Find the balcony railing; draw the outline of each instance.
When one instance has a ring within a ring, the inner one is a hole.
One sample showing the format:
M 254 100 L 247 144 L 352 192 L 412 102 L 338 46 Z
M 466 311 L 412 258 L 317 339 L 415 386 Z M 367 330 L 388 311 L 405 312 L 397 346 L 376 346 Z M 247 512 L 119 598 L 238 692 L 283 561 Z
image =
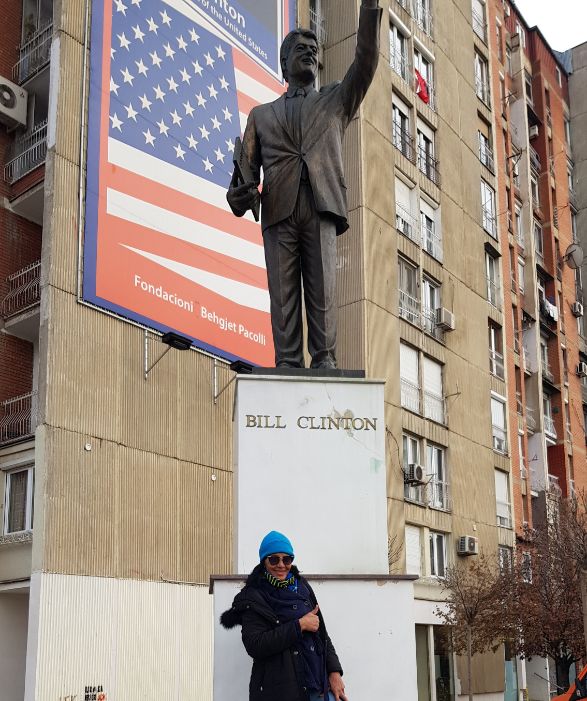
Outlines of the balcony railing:
M 494 172 L 494 156 L 493 151 L 489 145 L 485 142 L 480 140 L 479 145 L 479 159 L 482 164 L 487 167 L 490 171 Z M 508 213 L 511 218 L 511 214 L 509 211 Z
M 492 430 L 492 440 L 493 450 L 502 454 L 507 454 L 507 434 L 505 430 L 499 426 L 493 425 Z
M 486 106 L 490 107 L 490 87 L 488 82 L 479 76 L 476 76 L 475 83 L 475 88 L 476 94 L 483 102 Z
M 530 149 L 530 164 L 533 170 L 539 173 L 541 169 L 541 162 L 540 157 L 536 150 L 531 146 Z
M 13 80 L 17 83 L 22 83 L 40 71 L 50 61 L 50 53 L 53 31 L 53 24 L 52 21 L 37 30 L 33 36 L 20 46 L 20 56 L 19 61 L 13 66 Z
M 417 485 L 406 483 L 404 483 L 404 497 L 406 500 L 414 502 L 423 505 L 425 504 L 425 485 Z
M 407 159 L 413 163 L 416 162 L 414 143 L 413 137 L 404 129 L 399 124 L 393 123 L 393 141 L 394 145 Z
M 424 250 L 437 260 L 442 262 L 443 249 L 442 248 L 442 239 L 436 232 L 436 228 L 434 225 L 430 226 L 427 224 L 422 227 L 422 246 Z
M 400 289 L 399 292 L 399 316 L 416 325 L 420 325 L 420 305 L 419 300 L 410 295 L 406 292 Z
M 401 399 L 401 406 L 415 413 L 420 413 L 420 388 L 402 377 L 400 381 Z
M 424 390 L 424 416 L 438 423 L 444 423 L 444 398 L 436 393 Z
M 432 15 L 425 0 L 413 0 L 413 16 L 419 28 L 431 37 L 432 35 L 433 26 L 432 19 Z
M 432 479 L 428 485 L 428 502 L 430 507 L 447 511 L 450 510 L 450 487 L 449 483 Z
M 545 413 L 544 418 L 544 428 L 545 434 L 553 439 L 557 439 L 557 434 L 554 419 Z
M 30 437 L 34 434 L 35 426 L 35 422 L 33 414 L 33 408 L 37 393 L 31 392 L 26 394 L 0 402 L 0 445 L 11 443 Z
M 507 502 L 496 500 L 497 524 L 498 526 L 506 528 L 512 528 L 511 509 L 511 505 Z
M 571 205 L 575 208 L 577 208 L 577 196 L 576 192 L 574 188 L 569 186 L 569 201 Z
M 422 324 L 424 331 L 435 338 L 440 341 L 444 341 L 444 331 L 436 324 L 437 314 L 437 310 L 427 307 L 423 307 L 422 312 Z
M 391 47 L 390 56 L 390 64 L 395 73 L 396 73 L 406 82 L 410 82 L 411 74 L 412 73 L 410 64 L 406 55 L 402 54 L 396 47 Z
M 562 490 L 559 483 L 559 479 L 556 475 L 548 474 L 548 487 L 550 492 L 555 496 L 561 497 L 562 493 Z
M 418 166 L 420 171 L 428 178 L 440 188 L 440 175 L 438 167 L 438 160 L 433 157 L 424 147 L 418 147 Z
M 7 155 L 6 162 L 4 169 L 4 178 L 7 183 L 12 184 L 39 166 L 45 161 L 47 149 L 47 121 L 45 120 L 34 127 L 32 131 L 23 135 L 15 140 Z
M 491 374 L 501 379 L 504 379 L 504 359 L 503 355 L 496 350 L 489 347 L 489 352 L 490 370 Z
M 500 286 L 489 278 L 487 276 L 486 280 L 487 284 L 487 298 L 490 304 L 497 309 L 501 309 L 500 290 Z
M 536 431 L 537 425 L 536 420 L 533 409 L 529 407 L 526 407 L 526 425 L 528 432 L 532 434 Z
M 482 225 L 485 231 L 494 238 L 497 239 L 497 233 L 496 218 L 492 208 L 482 207 L 481 218 Z
M 487 26 L 484 17 L 474 10 L 472 12 L 472 23 L 473 29 L 476 35 L 485 43 L 487 43 Z
M 553 208 L 553 223 L 554 225 L 558 230 L 559 226 L 559 218 L 558 207 L 556 206 L 554 207 Z
M 554 375 L 551 370 L 548 364 L 544 361 L 542 361 L 541 365 L 542 369 L 542 373 L 543 377 L 551 383 L 555 382 L 554 381 Z
M 40 277 L 40 261 L 37 261 L 11 275 L 7 278 L 8 288 L 8 293 L 2 302 L 1 309 L 2 318 L 6 319 L 21 313 L 33 307 L 39 303 L 40 299 L 40 289 L 39 285 Z
M 521 416 L 522 414 L 523 416 L 523 405 L 522 396 L 521 392 L 517 391 L 516 394 L 516 406 L 517 414 Z
M 398 202 L 396 202 L 396 227 L 399 232 L 420 246 L 420 239 L 418 229 L 418 220 L 411 213 L 408 209 Z
M 321 13 L 310 7 L 310 29 L 316 34 L 318 41 L 319 45 L 325 45 L 327 38 L 326 27 L 324 18 Z

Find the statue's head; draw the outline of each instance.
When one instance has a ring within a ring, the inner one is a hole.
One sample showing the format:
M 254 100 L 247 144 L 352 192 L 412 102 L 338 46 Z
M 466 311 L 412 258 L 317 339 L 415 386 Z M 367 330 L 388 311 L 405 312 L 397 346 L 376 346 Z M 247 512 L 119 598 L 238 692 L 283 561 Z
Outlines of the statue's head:
M 301 85 L 309 85 L 315 81 L 319 69 L 318 52 L 318 40 L 316 34 L 310 29 L 297 28 L 288 33 L 282 43 L 280 51 L 280 62 L 284 78 L 288 83 L 292 81 Z

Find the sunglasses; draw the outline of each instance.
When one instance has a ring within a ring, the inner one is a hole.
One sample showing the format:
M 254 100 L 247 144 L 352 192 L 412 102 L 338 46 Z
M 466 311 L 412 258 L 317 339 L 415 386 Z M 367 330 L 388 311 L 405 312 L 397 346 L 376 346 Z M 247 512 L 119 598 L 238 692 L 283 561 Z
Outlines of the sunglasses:
M 271 566 L 277 566 L 281 561 L 285 567 L 289 567 L 292 563 L 295 557 L 288 555 L 281 556 L 279 555 L 271 555 L 266 558 Z

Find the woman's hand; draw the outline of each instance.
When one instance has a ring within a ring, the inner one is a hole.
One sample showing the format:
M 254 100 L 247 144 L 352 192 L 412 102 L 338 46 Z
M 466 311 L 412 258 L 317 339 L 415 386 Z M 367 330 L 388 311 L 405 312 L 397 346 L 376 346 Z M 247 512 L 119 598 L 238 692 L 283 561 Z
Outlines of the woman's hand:
M 314 633 L 318 631 L 320 623 L 318 615 L 317 615 L 319 608 L 317 605 L 313 610 L 305 615 L 301 618 L 299 620 L 300 627 L 302 632 L 306 631 Z
M 329 679 L 330 689 L 336 700 L 337 701 L 349 701 L 344 691 L 345 686 L 341 674 L 338 672 L 333 672 L 329 674 Z

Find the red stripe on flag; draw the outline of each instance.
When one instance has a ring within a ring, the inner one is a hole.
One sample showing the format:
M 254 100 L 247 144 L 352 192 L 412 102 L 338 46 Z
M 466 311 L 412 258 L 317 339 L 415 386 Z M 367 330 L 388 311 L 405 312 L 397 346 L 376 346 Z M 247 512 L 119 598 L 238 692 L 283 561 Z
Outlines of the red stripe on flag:
M 150 180 L 142 176 L 111 164 L 107 164 L 106 170 L 108 171 L 107 186 L 143 201 L 171 211 L 196 221 L 226 232 L 245 240 L 262 245 L 262 236 L 259 224 L 250 221 L 244 218 L 237 218 L 232 213 L 209 204 L 204 201 L 175 190 Z
M 106 220 L 108 226 L 107 235 L 114 245 L 118 244 L 125 245 L 218 275 L 225 278 L 263 289 L 267 289 L 267 277 L 264 269 L 224 255 L 154 230 L 119 218 L 113 215 L 108 215 Z
M 260 104 L 260 103 L 241 91 L 237 92 L 238 98 L 239 112 L 246 114 L 250 113 L 252 109 Z
M 233 48 L 233 58 L 235 69 L 239 70 L 248 75 L 255 81 L 269 89 L 274 91 L 280 95 L 285 89 L 282 84 L 263 69 L 257 63 L 242 52 Z

